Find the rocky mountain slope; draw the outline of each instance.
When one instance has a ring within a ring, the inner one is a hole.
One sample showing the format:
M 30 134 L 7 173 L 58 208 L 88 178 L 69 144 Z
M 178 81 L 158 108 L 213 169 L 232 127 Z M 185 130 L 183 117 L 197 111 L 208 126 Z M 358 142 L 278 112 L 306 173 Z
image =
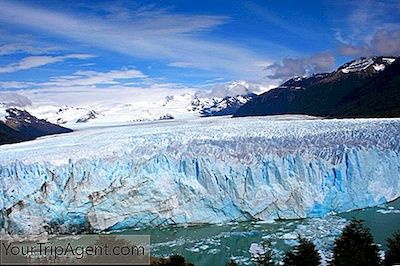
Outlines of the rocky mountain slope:
M 15 108 L 6 108 L 1 110 L 0 125 L 0 145 L 14 143 L 28 140 L 32 140 L 38 137 L 48 135 L 72 132 L 72 130 L 58 125 L 53 124 L 45 120 L 39 119 L 32 115 L 28 112 L 14 107 Z
M 400 59 L 395 57 L 371 57 L 369 58 L 362 58 L 352 61 L 341 66 L 335 71 L 331 73 L 316 74 L 310 77 L 305 78 L 297 77 L 289 80 L 277 88 L 260 95 L 241 107 L 233 116 L 243 116 L 267 115 L 282 114 L 303 114 L 319 116 L 338 117 L 396 117 L 400 116 Z

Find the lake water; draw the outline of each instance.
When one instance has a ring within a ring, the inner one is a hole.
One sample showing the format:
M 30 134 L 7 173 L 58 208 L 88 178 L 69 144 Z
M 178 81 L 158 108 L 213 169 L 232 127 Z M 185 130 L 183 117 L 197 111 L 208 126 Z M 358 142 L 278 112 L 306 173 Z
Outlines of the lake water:
M 321 218 L 276 221 L 271 223 L 259 222 L 252 222 L 232 223 L 216 225 L 207 225 L 187 227 L 169 227 L 133 230 L 135 229 L 108 232 L 113 235 L 151 235 L 151 256 L 164 257 L 174 254 L 182 255 L 197 266 L 225 265 L 229 260 L 233 259 L 240 265 L 252 265 L 250 250 L 255 250 L 261 243 L 267 240 L 271 243 L 276 261 L 280 261 L 287 250 L 297 244 L 298 236 L 306 237 L 314 242 L 321 254 L 323 261 L 329 260 L 335 239 L 340 234 L 342 229 L 353 217 L 364 220 L 366 226 L 369 227 L 376 243 L 380 245 L 381 250 L 386 250 L 385 240 L 393 235 L 393 233 L 400 229 L 400 199 L 379 206 Z M 87 239 L 76 236 L 61 236 L 54 239 L 57 244 L 63 243 L 72 238 L 78 241 L 78 244 L 84 244 Z
M 340 234 L 341 230 L 353 217 L 364 220 L 366 225 L 371 229 L 375 242 L 382 245 L 380 249 L 385 250 L 385 240 L 392 235 L 395 231 L 400 230 L 400 199 L 390 203 L 375 207 L 327 217 L 310 219 L 278 221 L 271 223 L 254 222 L 234 223 L 222 225 L 210 225 L 187 227 L 175 227 L 134 230 L 124 230 L 115 234 L 149 234 L 151 238 L 151 248 L 152 256 L 167 256 L 175 253 L 182 255 L 189 261 L 197 265 L 224 265 L 232 258 L 241 265 L 251 265 L 251 257 L 250 248 L 253 242 L 257 244 L 267 239 L 271 242 L 278 260 L 291 246 L 296 245 L 296 240 L 299 235 L 312 239 L 318 248 L 322 251 L 324 256 L 329 257 L 335 238 Z

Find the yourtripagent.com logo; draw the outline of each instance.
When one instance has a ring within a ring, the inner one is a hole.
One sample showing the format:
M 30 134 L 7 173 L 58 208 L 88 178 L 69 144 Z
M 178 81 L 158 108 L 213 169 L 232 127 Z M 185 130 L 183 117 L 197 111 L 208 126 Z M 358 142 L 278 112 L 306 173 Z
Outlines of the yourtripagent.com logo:
M 122 265 L 146 265 L 150 264 L 150 236 L 146 235 L 84 235 L 80 236 L 75 236 L 53 239 L 43 242 L 21 242 L 6 240 L 1 240 L 1 264 L 5 264 L 24 265 L 28 264 L 33 265 L 46 265 L 51 264 L 55 265 L 62 264 L 79 264 Z

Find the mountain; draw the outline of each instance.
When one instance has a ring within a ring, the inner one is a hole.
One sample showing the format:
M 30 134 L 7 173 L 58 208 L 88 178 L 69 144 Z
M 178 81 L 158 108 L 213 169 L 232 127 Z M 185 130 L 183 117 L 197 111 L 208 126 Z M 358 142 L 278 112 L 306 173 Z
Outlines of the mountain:
M 258 91 L 261 89 L 259 85 L 254 84 L 244 81 L 240 81 L 236 80 L 228 83 L 219 84 L 219 86 L 214 86 L 212 90 L 208 92 L 199 92 L 195 94 L 191 103 L 191 109 L 198 112 L 202 117 L 215 116 L 231 115 L 235 113 L 239 108 L 252 99 L 257 95 L 252 91 Z
M 192 111 L 196 111 L 203 117 L 216 116 L 231 115 L 235 113 L 240 107 L 252 99 L 257 95 L 253 93 L 246 93 L 248 94 L 233 96 L 227 96 L 223 98 L 198 98 L 196 95 L 191 102 Z
M 70 106 L 66 105 L 59 108 L 56 113 L 57 119 L 57 124 L 64 124 L 68 122 L 82 123 L 86 123 L 90 120 L 97 118 L 100 114 L 93 110 L 88 109 L 86 108 L 82 108 Z
M 221 101 L 214 102 L 214 104 L 210 106 L 205 106 L 200 112 L 201 116 L 207 117 L 208 116 L 214 116 L 231 115 L 235 113 L 238 109 L 246 103 L 248 102 L 256 96 L 256 94 L 252 93 L 247 93 L 249 94 L 233 96 L 228 96 L 224 97 Z
M 333 72 L 329 73 L 316 74 L 310 77 L 305 78 L 297 77 L 287 81 L 277 88 L 269 91 L 258 96 L 241 107 L 234 115 L 235 117 L 244 116 L 288 114 L 303 114 L 319 116 L 336 117 L 395 117 L 400 116 L 400 61 L 398 57 L 371 57 L 367 58 L 361 58 L 350 62 L 343 65 Z
M 29 111 L 31 113 L 38 117 L 46 120 L 52 123 L 61 125 L 70 125 L 78 123 L 119 123 L 145 121 L 161 120 L 174 118 L 174 116 L 169 113 L 175 113 L 179 111 L 187 113 L 186 107 L 189 105 L 190 99 L 179 99 L 185 97 L 172 96 L 168 96 L 164 99 L 154 102 L 149 102 L 145 104 L 141 102 L 137 103 L 128 104 L 117 102 L 106 103 L 102 102 L 97 103 L 95 102 L 87 106 L 79 106 L 65 105 L 59 106 L 52 104 L 36 104 L 26 107 Z
M 26 109 L 32 114 L 36 115 L 35 116 L 48 121 L 55 124 L 80 123 L 85 123 L 93 120 L 103 115 L 95 110 L 89 108 L 79 107 L 68 105 L 57 106 L 55 105 L 29 105 L 24 107 Z
M 48 135 L 72 132 L 72 130 L 67 128 L 62 127 L 37 118 L 26 111 L 15 108 L 10 108 L 2 109 L 1 113 L 0 122 L 0 145 L 5 144 L 15 143 L 23 141 L 32 140 L 38 137 Z

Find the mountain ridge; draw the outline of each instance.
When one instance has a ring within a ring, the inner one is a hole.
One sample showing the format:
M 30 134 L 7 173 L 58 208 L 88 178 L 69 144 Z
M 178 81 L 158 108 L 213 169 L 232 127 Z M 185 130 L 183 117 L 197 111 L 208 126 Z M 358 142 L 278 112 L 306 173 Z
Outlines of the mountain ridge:
M 313 76 L 305 78 L 295 77 L 285 82 L 277 88 L 261 94 L 239 108 L 233 117 L 265 115 L 294 114 L 301 114 L 330 117 L 387 117 L 400 116 L 400 112 L 394 106 L 393 113 L 384 106 L 385 102 L 379 99 L 379 104 L 370 97 L 377 97 L 385 99 L 390 98 L 394 105 L 399 102 L 400 94 L 400 61 L 399 57 L 389 57 L 381 56 L 379 57 L 373 57 L 356 59 L 341 66 L 335 71 L 330 73 L 314 74 Z M 364 104 L 356 99 L 362 95 L 365 102 L 369 105 Z M 364 111 L 357 111 L 357 108 Z
M 53 124 L 45 120 L 39 119 L 28 112 L 14 107 L 12 108 L 8 108 L 2 111 L 3 116 L 0 120 L 0 145 L 16 143 L 24 141 L 32 140 L 42 136 L 72 132 L 72 130 L 58 125 Z

